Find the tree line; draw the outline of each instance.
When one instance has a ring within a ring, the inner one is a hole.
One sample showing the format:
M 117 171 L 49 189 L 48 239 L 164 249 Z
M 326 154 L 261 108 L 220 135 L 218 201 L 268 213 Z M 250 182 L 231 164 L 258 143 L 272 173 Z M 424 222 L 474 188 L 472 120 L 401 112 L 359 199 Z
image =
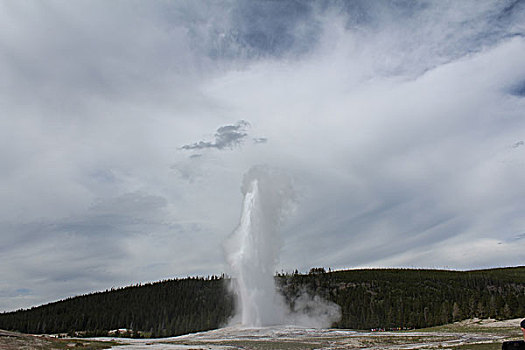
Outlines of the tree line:
M 459 272 L 461 271 L 398 269 L 373 269 L 338 271 L 327 273 L 312 269 L 308 275 L 298 274 L 288 274 L 280 275 L 283 293 L 291 303 L 305 288 L 310 294 L 321 296 L 341 306 L 342 318 L 333 326 L 341 328 L 364 329 L 380 328 L 387 329 L 432 327 L 474 317 L 502 319 L 516 318 L 525 316 L 525 267 L 510 268 Z
M 305 275 L 297 272 L 279 274 L 275 277 L 278 286 L 290 306 L 305 291 L 336 303 L 341 307 L 342 317 L 332 326 L 339 328 L 362 329 L 382 328 L 386 329 L 419 328 L 439 325 L 473 317 L 502 319 L 522 317 L 525 313 L 525 267 L 469 271 L 420 270 L 408 269 L 375 269 L 332 271 L 326 272 L 324 268 L 315 268 Z M 89 336 L 107 335 L 108 331 L 123 328 L 131 330 L 128 335 L 153 337 L 172 336 L 218 328 L 226 324 L 235 311 L 235 299 L 229 288 L 230 279 L 223 276 L 214 276 L 207 278 L 191 277 L 117 289 L 80 296 L 33 308 L 0 314 L 0 329 L 13 330 L 28 333 L 56 333 L 83 334 Z
M 107 335 L 110 330 L 124 329 L 136 331 L 123 333 L 137 336 L 158 337 L 172 336 L 218 328 L 226 323 L 233 311 L 234 301 L 222 277 L 213 276 L 209 278 L 191 277 L 116 289 L 75 297 L 26 310 L 22 310 L 0 314 L 0 329 L 14 330 L 26 333 L 42 334 L 47 333 L 68 333 L 72 335 L 102 336 Z

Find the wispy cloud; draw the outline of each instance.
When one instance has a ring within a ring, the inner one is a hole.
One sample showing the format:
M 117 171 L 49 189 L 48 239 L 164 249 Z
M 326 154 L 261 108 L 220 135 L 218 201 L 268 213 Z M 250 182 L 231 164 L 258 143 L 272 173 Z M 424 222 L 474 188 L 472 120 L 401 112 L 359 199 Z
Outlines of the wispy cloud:
M 260 138 L 253 138 L 254 143 L 260 144 L 261 143 L 266 143 L 268 141 L 267 138 L 262 137 Z

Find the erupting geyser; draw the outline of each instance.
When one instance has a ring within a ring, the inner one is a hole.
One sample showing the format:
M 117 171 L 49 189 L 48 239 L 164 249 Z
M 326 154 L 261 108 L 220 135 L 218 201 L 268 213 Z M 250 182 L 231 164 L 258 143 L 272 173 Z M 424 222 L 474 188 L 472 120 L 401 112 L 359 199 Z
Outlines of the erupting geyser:
M 294 310 L 289 310 L 282 296 L 277 292 L 274 279 L 281 246 L 280 227 L 284 219 L 293 207 L 293 191 L 290 178 L 281 172 L 264 166 L 256 166 L 246 173 L 243 180 L 242 191 L 244 198 L 240 223 L 236 229 L 225 242 L 224 247 L 227 259 L 231 269 L 238 298 L 238 315 L 240 323 L 244 326 L 263 326 L 285 324 L 291 324 L 309 326 L 328 326 L 339 318 L 339 309 L 337 305 L 315 298 L 305 294 L 296 299 Z
M 265 167 L 259 166 L 251 169 L 244 177 L 242 187 L 244 198 L 240 224 L 225 243 L 225 248 L 227 259 L 235 279 L 235 285 L 238 295 L 241 320 L 242 325 L 249 326 L 260 326 L 280 324 L 284 323 L 284 303 L 281 296 L 276 292 L 274 281 L 274 274 L 281 244 L 279 233 L 279 228 L 285 213 L 290 209 L 293 192 L 289 178 L 281 173 Z

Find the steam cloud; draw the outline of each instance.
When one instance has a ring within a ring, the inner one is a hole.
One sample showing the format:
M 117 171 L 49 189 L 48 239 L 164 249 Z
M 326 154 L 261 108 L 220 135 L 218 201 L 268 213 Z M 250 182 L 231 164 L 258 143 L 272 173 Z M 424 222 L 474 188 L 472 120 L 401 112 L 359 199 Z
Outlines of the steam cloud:
M 291 324 L 312 327 L 327 327 L 340 318 L 340 308 L 335 304 L 304 293 L 296 298 L 292 311 L 286 306 L 283 296 L 277 292 L 273 275 L 277 265 L 281 245 L 280 226 L 293 209 L 294 193 L 290 178 L 281 172 L 264 166 L 255 166 L 244 175 L 242 187 L 244 198 L 241 217 L 239 225 L 224 243 L 226 257 L 233 273 L 235 290 L 238 296 L 238 306 L 239 312 L 233 321 L 238 321 L 244 326 L 264 326 L 282 324 Z

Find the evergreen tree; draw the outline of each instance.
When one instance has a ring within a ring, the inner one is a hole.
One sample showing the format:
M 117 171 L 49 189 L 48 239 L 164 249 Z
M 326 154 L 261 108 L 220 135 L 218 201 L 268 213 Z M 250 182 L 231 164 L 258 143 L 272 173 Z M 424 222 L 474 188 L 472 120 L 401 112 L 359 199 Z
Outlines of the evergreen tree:
M 277 285 L 292 309 L 297 298 L 305 291 L 336 303 L 341 307 L 342 317 L 334 326 L 341 328 L 359 329 L 412 327 L 417 328 L 437 325 L 472 317 L 514 318 L 523 316 L 525 312 L 525 267 L 462 272 L 435 270 L 381 269 L 336 271 L 327 272 L 322 268 L 314 268 L 307 274 L 300 274 L 296 271 L 291 274 L 282 273 L 276 276 Z M 15 330 L 27 333 L 62 333 L 77 334 L 81 331 L 90 336 L 106 335 L 108 331 L 122 328 L 131 329 L 125 336 L 171 336 L 217 328 L 225 324 L 234 312 L 234 299 L 227 286 L 231 282 L 225 276 L 214 276 L 205 278 L 186 278 L 134 286 L 85 295 L 25 310 L 0 314 L 0 329 Z

